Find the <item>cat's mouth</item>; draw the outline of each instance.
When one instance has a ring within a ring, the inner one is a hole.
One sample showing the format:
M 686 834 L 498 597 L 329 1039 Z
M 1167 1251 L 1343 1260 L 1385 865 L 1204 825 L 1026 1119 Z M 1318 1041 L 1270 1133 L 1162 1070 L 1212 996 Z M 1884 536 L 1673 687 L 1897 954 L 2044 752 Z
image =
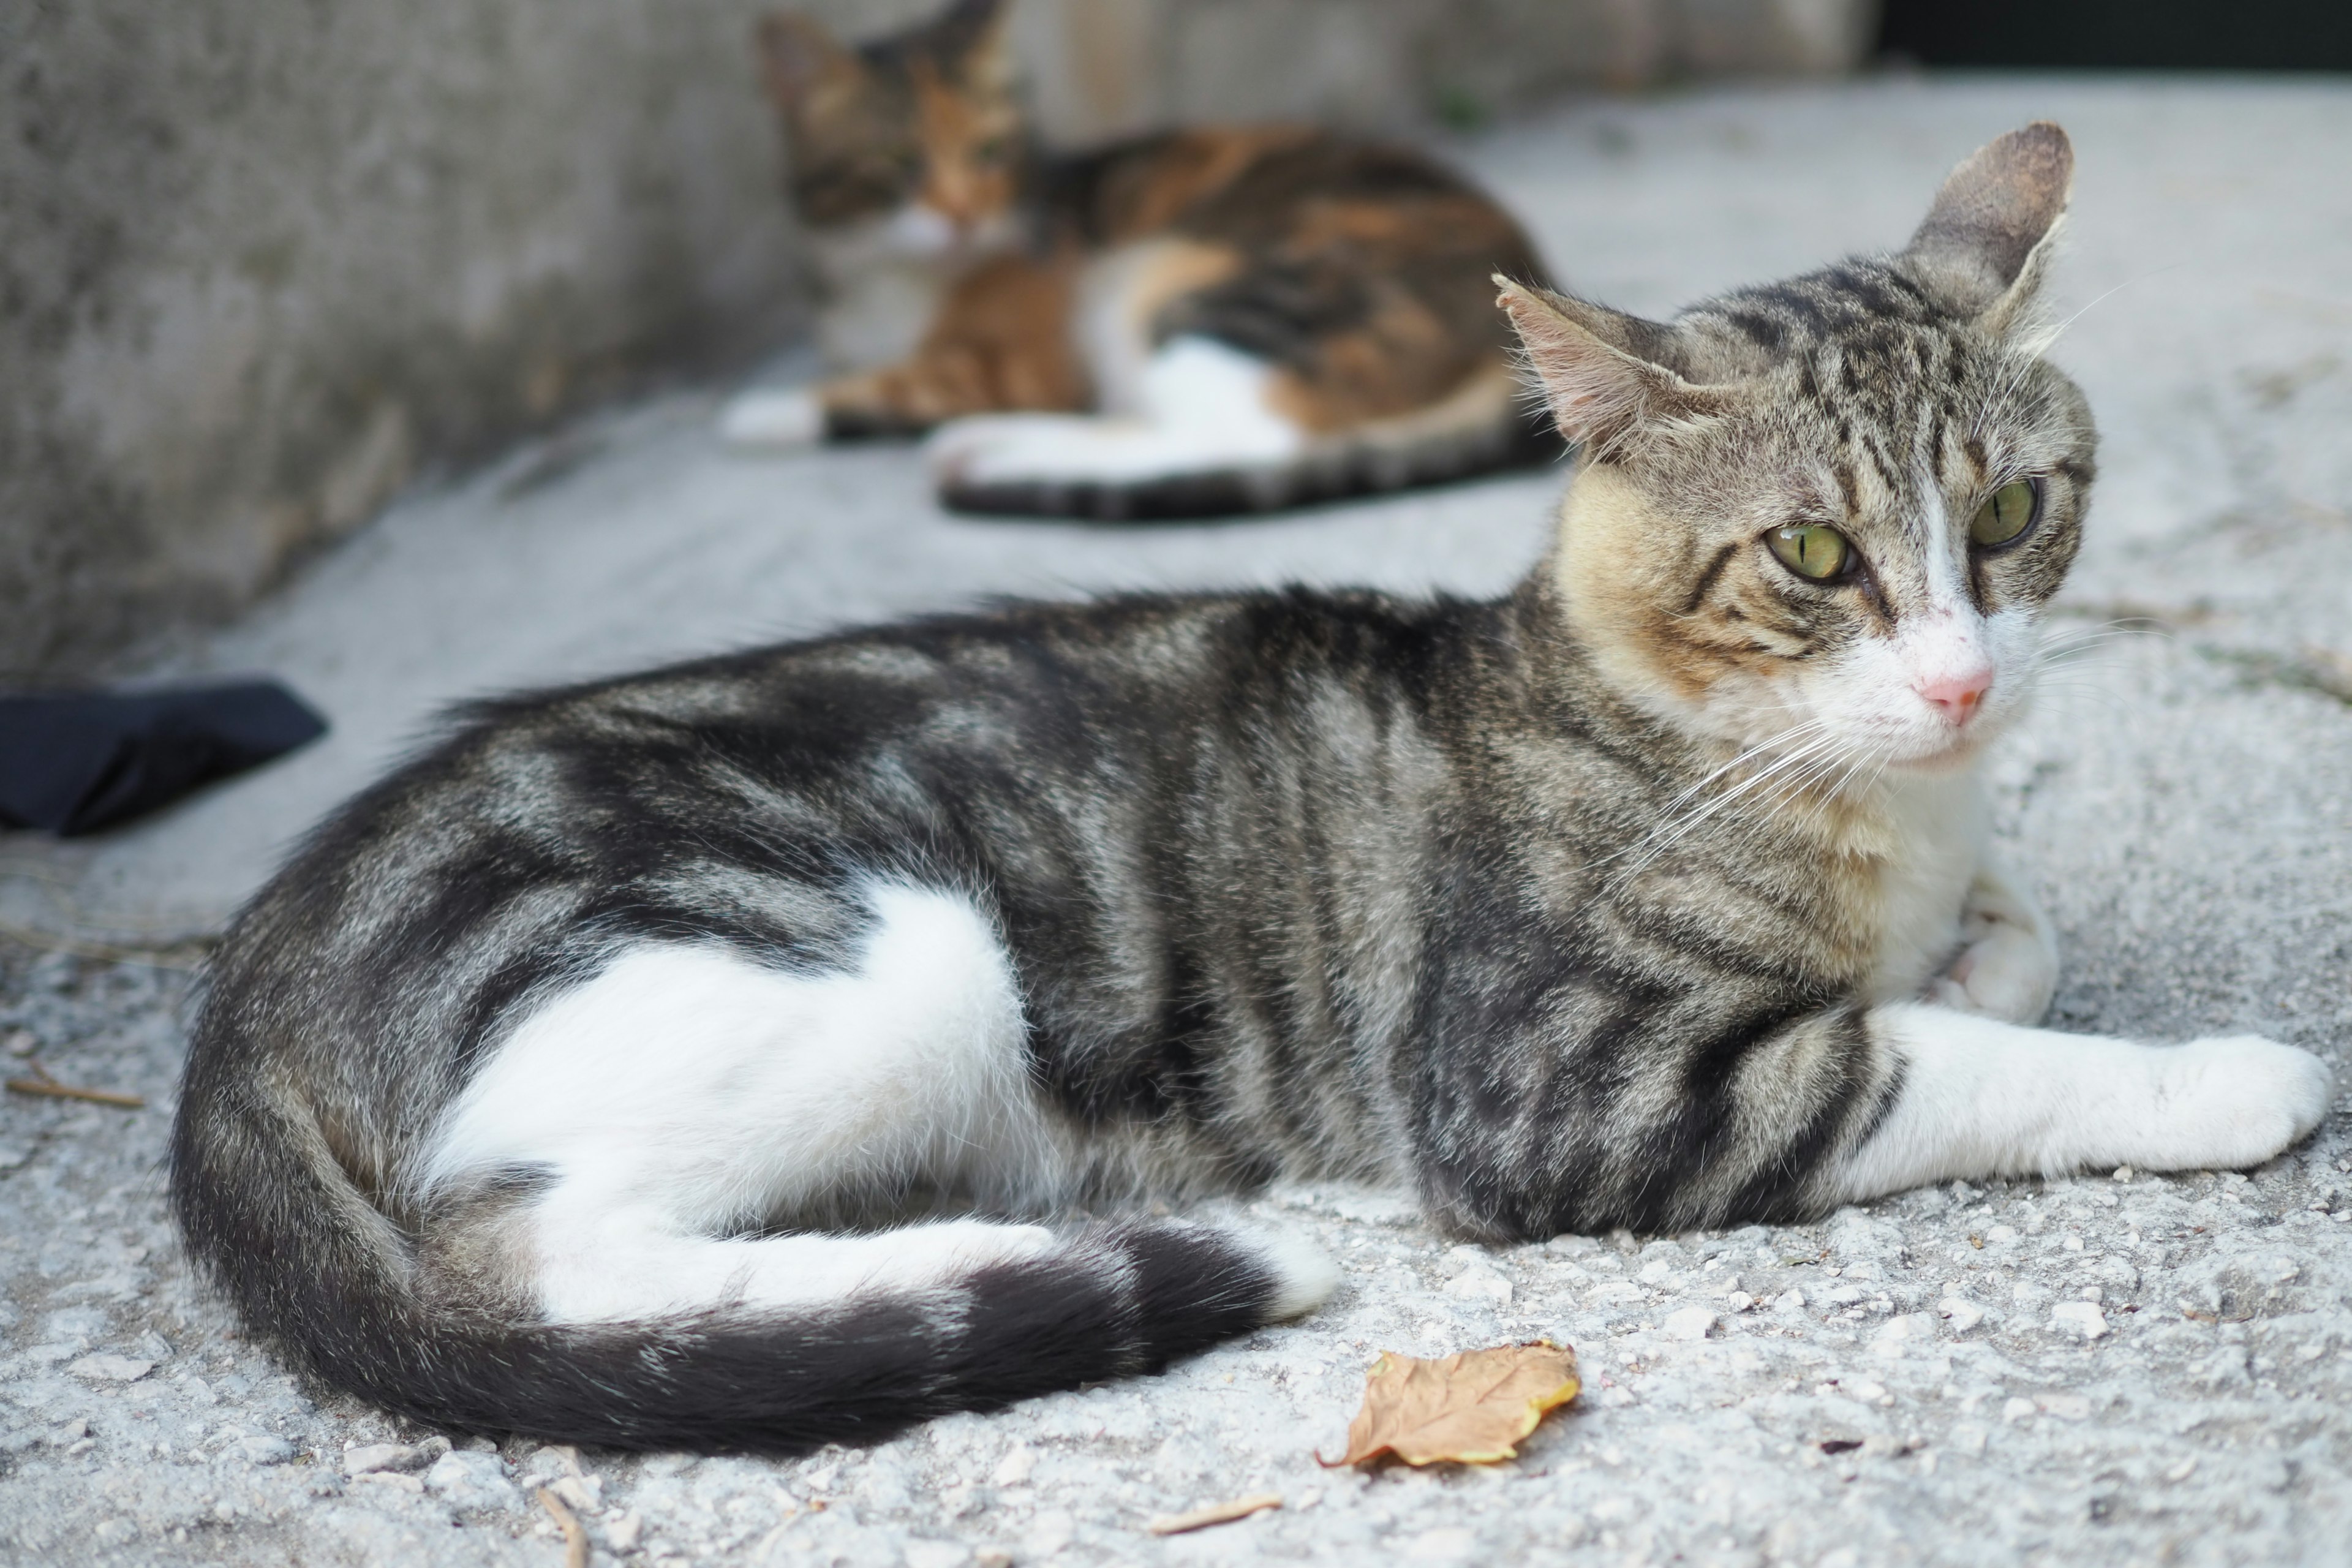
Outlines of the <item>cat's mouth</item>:
M 1999 728 L 1979 723 L 1969 725 L 1946 738 L 1943 744 L 1890 759 L 1886 765 L 1891 772 L 1925 776 L 1942 776 L 1969 766 L 1981 754 Z
M 990 249 L 1003 242 L 1007 224 L 1002 214 L 966 218 L 952 216 L 919 201 L 904 206 L 888 218 L 884 234 L 887 246 L 900 254 L 913 257 L 949 258 Z

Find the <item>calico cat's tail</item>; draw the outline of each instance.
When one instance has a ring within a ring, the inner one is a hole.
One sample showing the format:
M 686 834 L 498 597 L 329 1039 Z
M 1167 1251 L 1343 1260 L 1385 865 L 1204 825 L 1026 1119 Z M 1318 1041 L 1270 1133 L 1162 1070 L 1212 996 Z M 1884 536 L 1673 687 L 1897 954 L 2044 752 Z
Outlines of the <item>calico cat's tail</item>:
M 1159 1368 L 1225 1339 L 1304 1310 L 1329 1287 L 1328 1265 L 1212 1227 L 1164 1222 L 1092 1226 L 1039 1254 L 946 1269 L 919 1285 L 866 1286 L 814 1304 L 757 1310 L 723 1299 L 697 1312 L 634 1321 L 551 1326 L 488 1300 L 438 1300 L 416 1247 L 348 1176 L 317 1119 L 276 1090 L 204 1070 L 209 1055 L 197 1051 L 174 1131 L 171 1195 L 191 1253 L 257 1330 L 331 1384 L 427 1425 L 630 1448 L 670 1447 L 793 1454 L 829 1442 L 871 1442 L 920 1420 Z
M 1217 365 L 1207 352 L 1194 352 L 1204 390 L 1164 416 L 1131 421 L 1049 414 L 984 416 L 950 424 L 932 438 L 929 452 L 942 505 L 973 514 L 1064 517 L 1114 522 L 1172 521 L 1278 510 L 1454 480 L 1550 460 L 1563 451 L 1562 440 L 1543 409 L 1528 407 L 1516 374 L 1502 362 L 1472 376 L 1451 395 L 1427 407 L 1328 432 L 1307 433 L 1256 416 L 1258 365 L 1233 353 L 1234 364 Z

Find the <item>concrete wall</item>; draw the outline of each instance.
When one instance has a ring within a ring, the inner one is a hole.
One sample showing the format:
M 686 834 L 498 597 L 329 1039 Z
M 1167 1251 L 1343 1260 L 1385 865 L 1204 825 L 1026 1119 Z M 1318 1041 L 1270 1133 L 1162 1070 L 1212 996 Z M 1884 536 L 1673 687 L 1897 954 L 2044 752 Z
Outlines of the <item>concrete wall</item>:
M 1469 124 L 1569 89 L 1633 89 L 1666 79 L 1706 76 L 1832 75 L 1863 61 L 1876 29 L 1876 0 L 1024 0 L 1018 21 L 1039 108 L 1049 125 L 1074 138 L 1181 121 L 1288 115 L 1372 127 L 1438 120 Z
M 0 678 L 88 669 L 155 632 L 234 612 L 307 551 L 349 531 L 425 468 L 463 462 L 655 372 L 737 361 L 786 338 L 806 317 L 798 244 L 776 192 L 779 152 L 745 45 L 757 0 L 0 0 Z M 1822 72 L 1851 65 L 1865 44 L 1869 0 L 1024 0 L 1015 25 L 1043 120 L 1064 141 L 1189 118 L 1315 115 L 1358 125 L 1475 119 L 1577 83 L 1622 88 L 1679 73 Z M 886 29 L 931 8 L 931 0 L 819 0 L 807 7 L 851 34 Z

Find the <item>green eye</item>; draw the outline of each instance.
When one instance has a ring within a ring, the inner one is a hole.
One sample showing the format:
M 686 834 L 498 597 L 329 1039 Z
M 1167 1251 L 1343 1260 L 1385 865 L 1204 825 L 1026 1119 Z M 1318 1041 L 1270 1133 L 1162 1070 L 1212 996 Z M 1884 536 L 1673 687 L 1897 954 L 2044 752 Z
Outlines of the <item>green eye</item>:
M 1981 547 L 2003 544 L 2019 537 L 2033 521 L 2037 499 L 2036 486 L 2029 479 L 2006 484 L 1983 501 L 1972 520 L 1969 531 L 1971 541 Z
M 1844 570 L 1851 551 L 1847 541 L 1838 531 L 1822 524 L 1801 524 L 1780 528 L 1767 536 L 1770 548 L 1782 563 L 1801 576 L 1818 582 L 1836 577 Z

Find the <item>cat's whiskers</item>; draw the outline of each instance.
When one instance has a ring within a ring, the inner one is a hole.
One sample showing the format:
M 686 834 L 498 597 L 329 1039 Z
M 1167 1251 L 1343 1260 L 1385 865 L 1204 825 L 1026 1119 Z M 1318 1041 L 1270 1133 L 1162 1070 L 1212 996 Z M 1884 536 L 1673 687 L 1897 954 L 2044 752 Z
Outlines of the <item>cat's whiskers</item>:
M 1612 885 L 1622 887 L 1720 812 L 1783 774 L 1800 768 L 1843 744 L 1844 736 L 1828 731 L 1824 724 L 1819 732 L 1801 746 L 1702 804 L 1699 808 L 1680 817 L 1669 819 L 1618 855 L 1605 858 L 1601 864 L 1633 854 L 1640 857 L 1612 879 Z
M 1801 829 L 1810 834 L 1836 805 L 1868 794 L 1852 791 L 1853 776 L 1871 761 L 1866 755 L 1832 754 L 1794 777 L 1774 785 L 1766 805 L 1776 819 L 1773 826 L 1785 827 L 1788 818 L 1777 816 L 1781 807 L 1804 796 L 1811 796 L 1811 805 L 1795 823 Z M 1763 832 L 1767 825 L 1762 820 L 1747 823 L 1746 833 L 1751 837 Z M 1889 763 L 1881 759 L 1874 774 L 1873 784 Z M 1833 774 L 1836 780 L 1826 788 L 1814 787 Z
M 1670 813 L 1699 795 L 1716 781 L 1753 759 L 1766 754 L 1795 739 L 1825 731 L 1830 724 L 1826 718 L 1817 716 L 1799 722 L 1743 748 L 1730 759 L 1711 770 L 1668 802 L 1664 809 Z
M 2138 637 L 2169 637 L 2169 629 L 2141 617 L 2126 617 L 2109 620 L 2063 636 L 2044 635 L 2039 652 L 2045 661 L 2066 660 L 2093 648 Z

